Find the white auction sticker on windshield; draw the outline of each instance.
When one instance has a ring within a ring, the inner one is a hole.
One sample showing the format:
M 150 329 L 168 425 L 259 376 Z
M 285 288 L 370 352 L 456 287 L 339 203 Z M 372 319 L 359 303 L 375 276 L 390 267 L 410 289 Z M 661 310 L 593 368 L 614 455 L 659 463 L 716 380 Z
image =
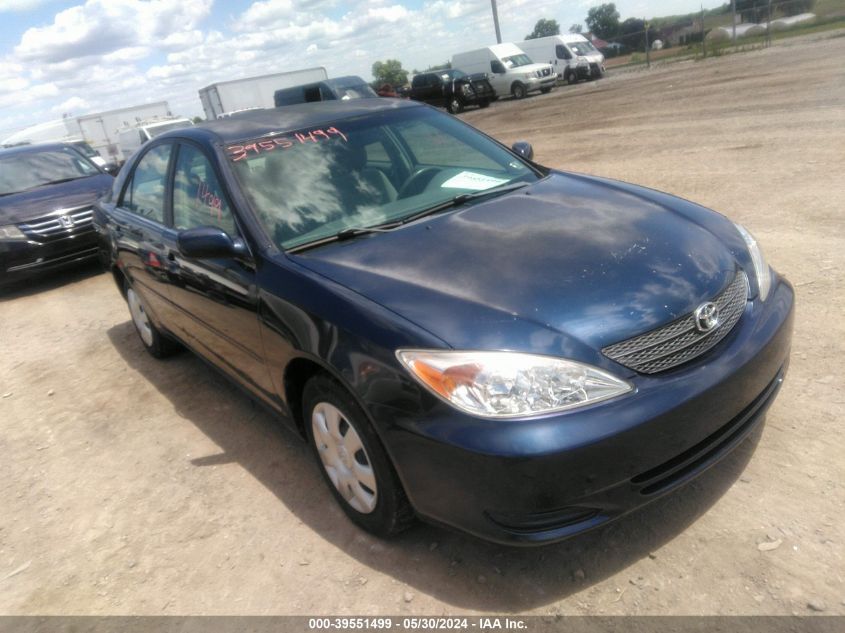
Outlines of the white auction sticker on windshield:
M 467 171 L 464 171 L 441 184 L 441 188 L 484 190 L 506 183 L 508 179 L 503 179 Z

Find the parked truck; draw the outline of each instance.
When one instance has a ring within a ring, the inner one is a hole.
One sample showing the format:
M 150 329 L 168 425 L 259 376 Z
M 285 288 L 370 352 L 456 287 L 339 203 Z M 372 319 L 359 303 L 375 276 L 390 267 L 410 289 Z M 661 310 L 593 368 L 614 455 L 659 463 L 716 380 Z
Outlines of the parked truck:
M 119 163 L 122 158 L 118 142 L 117 130 L 134 125 L 141 121 L 153 118 L 171 117 L 167 101 L 162 101 L 79 116 L 67 116 L 60 120 L 34 125 L 13 134 L 2 140 L 0 144 L 9 145 L 24 143 L 56 142 L 85 143 L 103 158 L 105 163 Z
M 310 68 L 214 83 L 199 90 L 199 96 L 207 120 L 214 120 L 236 111 L 254 108 L 274 108 L 274 93 L 279 89 L 326 80 L 328 76 L 325 66 Z
M 138 149 L 149 140 L 169 130 L 192 126 L 193 122 L 189 119 L 180 117 L 165 117 L 145 120 L 119 129 L 116 133 L 120 154 L 118 162 L 122 164 Z

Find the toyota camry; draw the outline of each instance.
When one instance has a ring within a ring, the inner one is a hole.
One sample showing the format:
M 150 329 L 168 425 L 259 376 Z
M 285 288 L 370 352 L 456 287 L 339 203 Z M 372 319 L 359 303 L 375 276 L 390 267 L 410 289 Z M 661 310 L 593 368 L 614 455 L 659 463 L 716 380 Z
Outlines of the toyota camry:
M 144 347 L 158 358 L 183 345 L 197 353 L 262 402 L 308 441 L 333 496 L 353 522 L 382 537 L 401 531 L 417 517 L 503 543 L 526 544 L 552 542 L 603 524 L 680 486 L 723 458 L 761 423 L 786 374 L 792 329 L 793 291 L 788 282 L 768 266 L 759 245 L 747 230 L 714 211 L 664 193 L 616 181 L 550 169 L 536 162 L 528 142 L 508 148 L 449 114 L 413 102 L 374 99 L 345 103 L 316 103 L 255 112 L 158 136 L 131 158 L 95 212 L 102 248 Z

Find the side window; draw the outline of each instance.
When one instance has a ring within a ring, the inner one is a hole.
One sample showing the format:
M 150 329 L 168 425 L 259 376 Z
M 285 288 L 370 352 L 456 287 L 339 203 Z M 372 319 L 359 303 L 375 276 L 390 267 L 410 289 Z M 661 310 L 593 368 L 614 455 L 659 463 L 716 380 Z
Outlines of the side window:
M 121 206 L 132 212 L 164 224 L 164 215 L 165 187 L 169 161 L 173 144 L 164 144 L 156 147 L 146 153 L 137 164 L 125 191 Z
M 202 226 L 215 226 L 221 228 L 231 236 L 238 236 L 233 216 L 225 200 L 217 177 L 208 159 L 200 150 L 184 143 L 180 147 L 176 164 L 173 194 L 173 219 L 175 229 L 182 230 Z
M 558 59 L 571 59 L 572 57 L 571 53 L 562 45 L 558 44 L 556 47 L 556 55 Z

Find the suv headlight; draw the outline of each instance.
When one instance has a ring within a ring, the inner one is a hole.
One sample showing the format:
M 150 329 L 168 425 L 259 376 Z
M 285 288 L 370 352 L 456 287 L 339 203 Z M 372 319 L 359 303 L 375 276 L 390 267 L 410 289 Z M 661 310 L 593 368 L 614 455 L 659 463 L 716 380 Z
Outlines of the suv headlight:
M 435 395 L 456 408 L 472 415 L 490 418 L 517 418 L 572 409 L 605 400 L 632 391 L 632 385 L 595 367 L 566 359 L 514 352 L 425 350 L 398 350 L 395 355 L 416 380 Z
M 14 225 L 7 225 L 3 226 L 0 226 L 0 240 L 4 241 L 19 240 L 27 240 L 26 236 Z
M 745 228 L 738 224 L 734 224 L 745 242 L 749 252 L 753 265 L 757 282 L 759 298 L 763 302 L 768 295 L 771 287 L 771 271 L 765 260 L 759 245 L 756 240 Z

